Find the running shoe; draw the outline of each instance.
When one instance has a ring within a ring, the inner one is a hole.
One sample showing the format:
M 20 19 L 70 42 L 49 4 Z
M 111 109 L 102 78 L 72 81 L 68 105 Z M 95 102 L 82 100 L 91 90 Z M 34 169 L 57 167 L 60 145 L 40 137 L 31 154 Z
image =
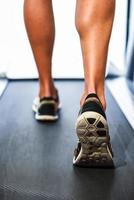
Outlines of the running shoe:
M 42 98 L 36 97 L 33 102 L 32 109 L 35 113 L 35 119 L 41 121 L 56 121 L 59 117 L 59 111 L 60 107 L 59 98 L 57 97 L 58 98 L 48 97 L 44 97 Z
M 73 164 L 76 166 L 85 167 L 101 167 L 112 168 L 114 167 L 113 156 L 112 148 L 111 148 L 109 132 L 108 125 L 105 112 L 104 111 L 103 107 L 98 97 L 95 93 L 90 93 L 85 99 L 84 103 L 79 112 L 79 114 L 76 123 L 76 129 L 77 135 L 79 140 L 78 145 L 74 152 Z

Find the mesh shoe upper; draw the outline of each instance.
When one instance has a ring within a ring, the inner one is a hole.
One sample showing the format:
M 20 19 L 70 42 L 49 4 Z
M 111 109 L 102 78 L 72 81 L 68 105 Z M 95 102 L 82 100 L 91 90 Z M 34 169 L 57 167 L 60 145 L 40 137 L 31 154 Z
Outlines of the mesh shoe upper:
M 90 93 L 85 99 L 85 101 L 81 109 L 80 110 L 79 114 L 81 114 L 87 111 L 92 111 L 96 112 L 100 114 L 106 119 L 106 116 L 102 105 L 98 97 L 95 93 Z
M 47 97 L 41 97 L 43 98 L 37 97 L 35 98 L 33 102 L 32 109 L 34 111 L 35 115 L 35 119 L 41 121 L 55 121 L 59 118 L 60 114 L 59 116 L 59 111 L 61 107 L 61 103 L 60 105 L 58 94 L 56 98 L 51 96 Z
M 43 97 L 42 99 L 41 97 L 39 104 L 38 109 L 37 111 L 39 115 L 48 115 L 55 116 L 57 114 L 58 106 L 58 99 L 54 99 L 53 97 Z

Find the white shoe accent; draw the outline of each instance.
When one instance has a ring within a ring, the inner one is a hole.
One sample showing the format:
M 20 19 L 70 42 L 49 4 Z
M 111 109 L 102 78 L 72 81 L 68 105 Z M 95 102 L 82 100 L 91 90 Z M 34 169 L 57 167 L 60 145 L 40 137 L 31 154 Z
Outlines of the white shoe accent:
M 38 106 L 39 106 L 40 98 L 38 97 L 36 97 L 33 102 L 32 109 L 34 112 L 37 112 Z
M 45 120 L 48 121 L 46 120 L 50 121 L 54 121 L 58 119 L 58 115 L 54 116 L 48 115 L 38 115 L 36 112 L 35 117 L 36 120 L 45 121 Z

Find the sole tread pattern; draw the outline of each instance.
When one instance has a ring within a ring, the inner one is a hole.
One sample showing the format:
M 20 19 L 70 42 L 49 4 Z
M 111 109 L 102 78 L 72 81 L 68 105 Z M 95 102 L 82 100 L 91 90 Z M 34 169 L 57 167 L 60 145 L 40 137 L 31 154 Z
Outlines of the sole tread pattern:
M 98 113 L 94 112 L 88 112 L 90 111 L 86 112 L 85 112 L 78 117 L 76 124 L 76 131 L 81 145 L 81 149 L 77 157 L 73 161 L 74 165 L 84 167 L 108 167 L 113 168 L 114 166 L 111 149 L 109 147 L 110 142 L 110 138 L 108 132 L 108 127 L 107 122 L 103 116 Z

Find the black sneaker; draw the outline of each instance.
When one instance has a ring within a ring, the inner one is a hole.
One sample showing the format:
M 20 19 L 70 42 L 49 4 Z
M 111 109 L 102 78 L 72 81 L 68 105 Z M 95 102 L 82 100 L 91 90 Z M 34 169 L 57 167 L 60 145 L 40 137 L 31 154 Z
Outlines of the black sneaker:
M 95 93 L 92 93 L 87 96 L 83 105 L 79 112 L 79 115 L 76 122 L 76 130 L 78 137 L 79 140 L 77 148 L 75 149 L 73 163 L 74 165 L 84 167 L 104 167 L 109 168 L 107 167 L 113 168 L 114 166 L 113 159 L 113 154 L 110 142 L 110 139 L 108 127 L 106 116 L 102 105 L 98 97 Z
M 34 100 L 32 107 L 32 109 L 35 113 L 35 119 L 41 121 L 54 121 L 58 119 L 59 117 L 58 112 L 60 108 L 59 100 L 58 96 L 57 98 L 49 97 L 44 97 L 40 99 L 39 97 L 36 97 Z

